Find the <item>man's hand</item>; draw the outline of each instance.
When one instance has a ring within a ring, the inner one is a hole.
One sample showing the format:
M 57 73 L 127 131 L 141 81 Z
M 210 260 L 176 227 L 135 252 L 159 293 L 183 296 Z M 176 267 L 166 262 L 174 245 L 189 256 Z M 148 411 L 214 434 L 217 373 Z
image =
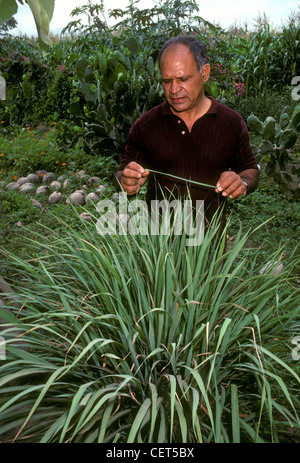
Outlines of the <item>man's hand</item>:
M 135 162 L 130 162 L 125 168 L 122 172 L 120 179 L 121 186 L 128 195 L 132 195 L 138 193 L 140 189 L 144 184 L 149 173 L 149 172 L 145 170 L 142 166 Z
M 228 196 L 231 198 L 236 198 L 243 195 L 247 195 L 247 187 L 242 179 L 239 175 L 232 171 L 227 171 L 222 173 L 217 183 L 217 187 L 215 191 L 222 194 L 224 196 Z
M 259 176 L 259 170 L 253 169 L 248 169 L 238 174 L 232 171 L 226 171 L 222 173 L 217 183 L 217 187 L 215 191 L 222 194 L 224 196 L 228 196 L 231 198 L 236 198 L 250 193 L 256 189 L 258 184 Z M 247 187 L 244 182 L 247 182 L 248 188 Z

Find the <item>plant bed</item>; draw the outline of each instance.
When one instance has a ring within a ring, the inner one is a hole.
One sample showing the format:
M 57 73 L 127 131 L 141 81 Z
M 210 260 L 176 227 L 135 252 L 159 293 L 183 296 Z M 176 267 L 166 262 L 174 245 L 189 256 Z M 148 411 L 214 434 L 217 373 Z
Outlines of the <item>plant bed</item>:
M 111 236 L 100 236 L 96 231 L 97 213 L 92 220 L 78 230 L 65 224 L 65 234 L 42 227 L 41 232 L 28 237 L 28 247 L 39 247 L 40 257 L 26 262 L 15 254 L 9 257 L 11 272 L 22 276 L 19 280 L 10 279 L 18 307 L 14 314 L 7 315 L 2 331 L 7 341 L 7 359 L 1 366 L 0 395 L 0 436 L 17 428 L 13 441 L 63 442 L 128 442 L 280 442 L 288 440 L 291 428 L 299 433 L 299 420 L 297 416 L 299 380 L 291 355 L 292 347 L 291 340 L 292 326 L 299 315 L 294 267 L 299 259 L 296 255 L 290 256 L 282 272 L 274 275 L 275 264 L 280 258 L 281 248 L 267 257 L 274 263 L 264 274 L 259 274 L 258 253 L 250 253 L 244 248 L 249 235 L 239 232 L 230 251 L 225 251 L 227 228 L 219 241 L 214 239 L 218 230 L 218 218 L 200 246 L 185 247 L 185 236 L 158 234 Z M 17 326 L 22 333 L 21 339 L 28 349 L 22 350 L 12 332 Z

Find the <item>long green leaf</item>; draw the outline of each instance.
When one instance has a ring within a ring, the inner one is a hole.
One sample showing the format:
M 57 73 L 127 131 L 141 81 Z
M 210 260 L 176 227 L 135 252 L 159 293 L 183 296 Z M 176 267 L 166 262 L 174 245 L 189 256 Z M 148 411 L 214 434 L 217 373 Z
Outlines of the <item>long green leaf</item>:
M 187 183 L 195 184 L 198 186 L 202 186 L 215 189 L 216 187 L 216 186 L 203 183 L 195 181 L 180 177 L 170 174 L 161 172 L 151 169 L 147 169 L 147 171 L 161 175 L 165 176 L 169 176 L 175 179 L 183 181 Z
M 86 391 L 91 385 L 95 383 L 96 382 L 92 381 L 91 382 L 81 385 L 76 394 L 75 394 L 73 399 L 67 416 L 60 436 L 60 444 L 64 441 L 67 430 L 74 415 L 77 413 L 78 405 L 82 399 L 82 398 L 86 392 Z
M 239 403 L 237 391 L 237 385 L 235 384 L 231 384 L 231 405 L 232 427 L 232 431 L 233 443 L 240 443 L 240 429 L 239 410 Z
M 13 15 L 17 13 L 18 7 L 18 6 L 15 0 L 0 0 L 0 24 L 2 24 L 9 20 Z
M 147 398 L 142 404 L 138 411 L 138 412 L 133 422 L 127 439 L 127 443 L 133 443 L 135 439 L 136 435 L 139 431 L 143 424 L 143 421 L 151 405 L 151 399 Z
M 52 18 L 54 8 L 55 0 L 26 0 L 33 14 L 37 29 L 42 49 L 44 49 L 44 44 L 48 44 L 48 45 L 52 46 L 52 41 L 49 36 L 50 29 L 49 25 Z
M 65 366 L 62 367 L 57 369 L 50 377 L 47 381 L 38 397 L 34 403 L 34 404 L 31 410 L 22 426 L 19 431 L 17 435 L 18 436 L 22 431 L 30 419 L 33 415 L 35 411 L 38 407 L 48 390 L 57 378 L 66 370 Z

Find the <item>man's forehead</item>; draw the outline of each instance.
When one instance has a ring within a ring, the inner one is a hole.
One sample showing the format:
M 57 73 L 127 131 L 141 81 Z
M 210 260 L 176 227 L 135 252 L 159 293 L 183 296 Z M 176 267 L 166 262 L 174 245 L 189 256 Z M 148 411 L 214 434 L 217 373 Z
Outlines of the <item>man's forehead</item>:
M 190 73 L 184 70 L 164 70 L 166 71 L 161 70 L 161 74 L 162 78 L 170 78 L 168 79 L 175 78 L 181 78 L 190 76 Z
M 171 45 L 165 49 L 161 57 L 161 61 L 166 60 L 164 59 L 169 58 L 177 55 L 180 56 L 184 55 L 185 56 L 189 55 L 192 59 L 193 57 L 188 46 L 181 44 L 173 44 Z
M 163 78 L 168 78 L 173 77 L 178 78 L 191 76 L 200 71 L 195 60 L 178 60 L 174 59 L 174 60 L 163 63 L 160 68 L 160 73 Z

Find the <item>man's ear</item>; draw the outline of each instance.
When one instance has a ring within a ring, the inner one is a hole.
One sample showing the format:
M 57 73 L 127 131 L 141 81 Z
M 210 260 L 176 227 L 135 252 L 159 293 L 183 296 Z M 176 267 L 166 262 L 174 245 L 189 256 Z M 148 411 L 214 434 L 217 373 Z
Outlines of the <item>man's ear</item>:
M 207 62 L 202 68 L 201 73 L 202 71 L 203 82 L 207 82 L 210 76 L 210 66 Z

